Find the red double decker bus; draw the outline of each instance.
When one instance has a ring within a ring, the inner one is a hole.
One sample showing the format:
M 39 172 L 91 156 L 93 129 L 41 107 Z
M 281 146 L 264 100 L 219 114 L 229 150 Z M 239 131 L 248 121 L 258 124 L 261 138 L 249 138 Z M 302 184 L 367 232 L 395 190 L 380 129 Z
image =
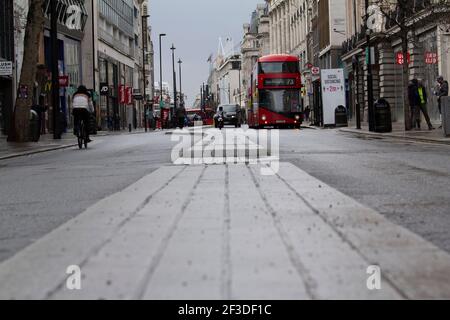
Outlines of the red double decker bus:
M 301 81 L 300 62 L 298 57 L 289 55 L 268 55 L 260 58 L 254 67 L 251 80 L 252 86 L 250 93 L 250 99 L 251 103 L 248 114 L 248 122 L 250 127 L 255 128 L 272 127 L 279 128 L 283 127 L 290 128 L 296 127 L 299 128 L 303 120 L 303 109 L 301 103 L 300 95 L 302 86 Z

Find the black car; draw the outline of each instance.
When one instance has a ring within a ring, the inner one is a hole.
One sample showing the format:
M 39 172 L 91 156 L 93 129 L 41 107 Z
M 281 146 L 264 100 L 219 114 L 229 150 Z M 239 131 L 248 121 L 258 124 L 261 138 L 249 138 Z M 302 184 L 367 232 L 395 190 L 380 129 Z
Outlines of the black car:
M 239 105 L 220 105 L 217 110 L 216 114 L 214 118 L 215 122 L 215 126 L 217 127 L 217 123 L 216 120 L 219 115 L 222 115 L 222 117 L 224 121 L 224 125 L 234 125 L 236 128 L 241 126 L 242 122 L 242 114 L 241 109 Z

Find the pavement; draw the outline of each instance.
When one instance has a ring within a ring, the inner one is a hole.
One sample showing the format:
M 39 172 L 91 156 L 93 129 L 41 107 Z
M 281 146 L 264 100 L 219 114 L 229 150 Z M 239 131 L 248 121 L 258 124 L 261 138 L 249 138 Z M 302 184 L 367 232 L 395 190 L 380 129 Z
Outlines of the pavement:
M 434 124 L 435 130 L 427 130 L 426 125 L 420 130 L 404 131 L 404 123 L 393 123 L 393 131 L 389 133 L 382 133 L 370 132 L 367 123 L 363 124 L 361 129 L 356 129 L 356 123 L 352 123 L 346 128 L 341 128 L 341 131 L 346 132 L 367 135 L 382 137 L 387 137 L 420 142 L 424 142 L 444 144 L 450 144 L 450 137 L 446 137 L 442 129 L 437 129 L 441 125 L 437 123 Z
M 445 242 L 427 238 L 432 229 L 421 232 L 415 228 L 417 220 L 438 219 L 432 214 L 442 213 L 440 223 L 448 232 L 448 202 L 445 194 L 429 194 L 444 189 L 449 182 L 445 159 L 450 152 L 448 147 L 399 142 L 395 140 L 359 139 L 338 130 L 287 130 L 280 133 L 280 154 L 277 169 L 271 173 L 267 165 L 276 163 L 274 151 L 258 143 L 254 164 L 242 162 L 239 155 L 251 155 L 240 151 L 262 140 L 238 139 L 234 141 L 198 138 L 187 144 L 161 132 L 153 135 L 111 136 L 100 138 L 85 152 L 55 152 L 31 157 L 6 160 L 0 172 L 4 178 L 0 186 L 3 208 L 7 209 L 0 225 L 7 226 L 0 241 L 0 250 L 20 232 L 21 228 L 11 231 L 17 219 L 22 227 L 29 226 L 22 236 L 44 223 L 50 207 L 54 216 L 65 216 L 65 221 L 49 222 L 26 243 L 20 244 L 0 262 L 0 299 L 330 299 L 450 299 L 450 255 Z M 410 195 L 417 200 L 428 199 L 437 206 L 424 216 L 415 211 L 408 219 L 396 219 L 386 212 L 393 198 L 399 200 Z M 19 190 L 40 179 L 42 184 L 59 191 L 59 199 L 51 199 L 31 185 L 25 204 Z M 82 273 L 82 290 L 69 290 L 66 285 L 68 277 L 67 268 L 73 265 L 79 266 Z M 373 265 L 381 270 L 381 290 L 370 290 L 367 285 Z M 169 156 L 179 142 L 186 147 L 177 154 L 181 164 L 175 166 Z M 196 152 L 200 146 L 212 151 L 213 165 L 204 165 L 204 154 Z M 373 197 L 386 207 L 382 210 L 373 204 L 367 194 L 374 194 L 374 187 L 388 192 Z M 412 166 L 418 167 L 426 153 L 429 171 L 411 171 Z M 398 158 L 408 162 L 405 172 L 395 174 Z M 82 202 L 73 213 L 65 214 L 78 199 Z M 386 162 L 391 165 L 388 173 L 376 180 L 386 168 Z M 364 170 L 371 179 L 370 189 L 366 185 Z M 84 179 L 78 181 L 75 175 L 81 168 Z M 85 182 L 94 176 L 97 183 Z M 438 177 L 428 175 L 433 169 Z M 363 181 L 356 188 L 356 178 Z M 85 191 L 73 194 L 73 190 L 81 189 Z M 65 188 L 72 197 L 65 197 Z M 395 189 L 392 195 L 388 185 Z

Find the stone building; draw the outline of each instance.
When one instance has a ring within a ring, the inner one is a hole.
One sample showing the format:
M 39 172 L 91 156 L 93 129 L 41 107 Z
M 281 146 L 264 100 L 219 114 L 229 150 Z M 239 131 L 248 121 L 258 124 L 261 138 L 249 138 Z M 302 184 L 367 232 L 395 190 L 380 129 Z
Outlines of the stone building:
M 430 115 L 433 121 L 438 121 L 440 117 L 437 106 L 437 99 L 432 94 L 435 88 L 437 76 L 441 75 L 448 79 L 450 75 L 448 62 L 450 45 L 450 31 L 437 20 L 421 23 L 421 14 L 427 11 L 427 5 L 420 1 L 411 3 L 416 16 L 414 34 L 409 44 L 409 58 L 410 78 L 417 78 L 423 80 L 430 97 L 428 105 Z M 374 98 L 384 98 L 389 101 L 392 109 L 392 120 L 402 122 L 404 119 L 404 108 L 410 106 L 404 106 L 403 96 L 407 93 L 403 85 L 404 76 L 402 70 L 402 65 L 398 64 L 398 59 L 403 57 L 401 45 L 401 41 L 398 36 L 398 31 L 393 20 L 399 9 L 394 4 L 390 13 L 391 18 L 384 16 L 380 32 L 371 32 L 371 42 L 374 47 L 372 55 L 374 59 L 372 69 L 374 77 Z M 363 121 L 368 121 L 367 113 L 367 88 L 366 77 L 367 73 L 366 54 L 366 33 L 368 28 L 365 23 L 365 16 L 366 8 L 363 0 L 346 0 L 347 24 L 347 40 L 343 43 L 342 56 L 349 82 L 349 109 L 351 116 L 355 114 L 356 104 L 360 103 Z
M 269 26 L 268 5 L 267 4 L 258 4 L 256 9 L 253 13 L 250 23 L 244 24 L 244 36 L 241 45 L 242 62 L 241 83 L 241 96 L 240 100 L 242 107 L 247 107 L 250 100 L 248 97 L 248 91 L 251 86 L 251 75 L 254 67 L 259 57 L 270 54 L 270 39 Z

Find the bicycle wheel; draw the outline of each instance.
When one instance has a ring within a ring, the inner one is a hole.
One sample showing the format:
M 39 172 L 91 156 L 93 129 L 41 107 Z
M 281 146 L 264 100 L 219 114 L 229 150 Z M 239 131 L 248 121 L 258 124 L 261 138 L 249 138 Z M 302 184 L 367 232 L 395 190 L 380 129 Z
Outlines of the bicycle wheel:
M 87 127 L 83 126 L 83 130 L 84 136 L 83 134 L 84 142 L 84 146 L 86 150 L 88 146 L 88 141 L 87 136 L 88 138 L 88 133 L 86 128 Z
M 84 121 L 81 121 L 78 132 L 78 143 L 79 149 L 82 149 L 85 142 L 85 134 Z

